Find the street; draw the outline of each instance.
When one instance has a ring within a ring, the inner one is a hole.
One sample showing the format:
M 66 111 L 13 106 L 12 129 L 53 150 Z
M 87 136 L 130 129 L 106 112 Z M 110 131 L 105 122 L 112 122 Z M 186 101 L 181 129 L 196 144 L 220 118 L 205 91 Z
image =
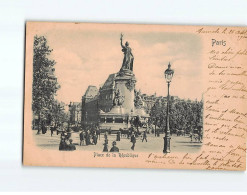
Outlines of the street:
M 160 137 L 155 137 L 154 134 L 147 134 L 147 142 L 144 140 L 142 143 L 142 136 L 138 136 L 135 147 L 135 152 L 163 152 L 164 142 L 163 138 L 165 134 L 161 134 Z M 189 136 L 182 136 L 172 135 L 171 138 L 171 153 L 176 152 L 187 152 L 192 153 L 197 152 L 200 150 L 202 143 L 194 142 L 196 141 L 191 142 Z M 36 135 L 37 131 L 33 130 L 33 135 L 38 146 L 43 149 L 47 149 L 58 150 L 60 141 L 60 134 L 58 135 L 54 131 L 52 138 L 50 131 L 45 134 Z M 79 136 L 79 132 L 73 132 L 71 138 L 76 147 L 76 150 L 99 151 L 103 151 L 104 136 L 102 133 L 99 139 L 97 145 L 87 145 L 80 146 L 79 143 L 80 143 Z M 132 151 L 131 148 L 132 144 L 128 138 L 124 137 L 120 139 L 122 140 L 117 142 L 117 146 L 120 152 Z M 116 141 L 116 134 L 108 135 L 108 150 L 110 151 L 113 141 Z

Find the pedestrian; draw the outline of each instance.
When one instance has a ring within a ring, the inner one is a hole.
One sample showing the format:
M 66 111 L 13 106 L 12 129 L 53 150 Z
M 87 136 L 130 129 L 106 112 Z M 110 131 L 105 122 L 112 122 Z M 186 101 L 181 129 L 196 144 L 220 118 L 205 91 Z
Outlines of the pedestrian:
M 199 142 L 202 143 L 203 135 L 202 129 L 201 128 L 198 132 Z
M 60 151 L 65 150 L 66 150 L 66 145 L 65 138 L 61 137 L 61 140 L 59 146 L 59 150 L 62 150 Z
M 40 134 L 40 129 L 41 131 L 40 127 L 42 127 L 42 124 L 40 120 L 39 120 L 37 125 L 38 131 L 37 130 L 37 135 Z
M 90 139 L 90 135 L 87 131 L 86 138 L 86 145 L 90 145 L 91 144 Z
M 84 134 L 82 130 L 79 136 L 80 136 L 80 146 L 84 144 Z
M 110 152 L 119 152 L 119 148 L 117 147 L 116 146 L 116 141 L 113 141 L 112 145 L 112 149 L 111 147 Z
M 107 133 L 105 131 L 104 137 L 106 141 L 107 138 Z
M 90 144 L 90 139 L 89 130 L 87 130 L 85 134 L 85 144 L 88 145 Z
M 134 130 L 134 129 L 133 125 L 131 125 L 130 129 L 131 135 L 132 133 Z
M 52 138 L 54 128 L 52 127 L 50 127 L 51 135 Z
M 191 136 L 189 136 L 191 140 L 192 143 L 193 139 L 193 134 L 191 130 L 190 135 Z
M 42 127 L 41 125 L 42 133 L 43 134 L 47 133 L 46 132 L 46 130 L 45 121 L 42 121 Z
M 131 137 L 132 146 L 131 149 L 134 150 L 136 141 L 136 138 L 134 132 Z
M 98 127 L 97 128 L 96 132 L 97 138 L 98 139 L 100 140 L 100 131 Z
M 97 136 L 95 131 L 92 138 L 93 140 L 93 144 L 96 145 L 97 145 Z
M 76 150 L 76 148 L 74 144 L 72 143 L 73 141 L 74 140 L 70 139 L 69 140 L 68 150 L 71 151 Z
M 108 133 L 110 136 L 112 132 L 111 127 L 110 127 L 108 131 Z
M 144 140 L 145 139 L 147 143 L 147 138 L 146 131 L 143 132 L 143 136 L 142 143 Z
M 61 132 L 61 126 L 58 124 L 56 128 L 57 136 L 59 133 L 60 130 Z
M 118 131 L 117 134 L 116 141 L 120 141 L 120 131 Z
M 127 139 L 129 139 L 131 135 L 131 130 L 129 128 L 127 135 Z
M 104 145 L 103 152 L 108 152 L 108 140 L 106 138 L 105 141 L 103 145 Z

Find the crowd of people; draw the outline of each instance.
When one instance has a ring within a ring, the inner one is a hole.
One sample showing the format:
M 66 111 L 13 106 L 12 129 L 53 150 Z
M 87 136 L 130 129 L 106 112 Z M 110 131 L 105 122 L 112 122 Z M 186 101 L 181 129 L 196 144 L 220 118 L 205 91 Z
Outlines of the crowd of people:
M 87 130 L 83 131 L 81 131 L 79 135 L 80 139 L 80 146 L 85 145 L 97 145 L 98 138 L 100 141 L 100 133 L 98 129 L 94 131 Z
M 97 126 L 93 126 L 85 129 L 80 128 L 79 133 L 79 138 L 80 142 L 76 145 L 82 146 L 95 145 L 97 145 L 98 141 L 101 137 L 101 132 Z M 71 151 L 76 150 L 75 144 L 74 144 L 72 139 L 71 138 L 71 130 L 66 130 L 68 131 L 57 129 L 57 135 L 60 131 L 61 134 L 59 148 L 59 150 L 66 151 Z M 119 129 L 116 134 L 116 140 L 112 142 L 112 146 L 109 151 L 108 146 L 108 135 L 111 135 L 111 131 L 105 131 L 104 134 L 103 152 L 119 152 L 119 148 L 117 146 L 117 142 L 120 142 L 122 138 L 123 134 L 121 133 L 123 133 L 122 129 Z M 147 133 L 145 130 L 142 134 L 138 131 L 132 127 L 128 131 L 127 135 L 127 139 L 129 139 L 132 144 L 130 148 L 132 149 L 130 150 L 135 150 L 136 141 L 139 136 L 142 136 L 142 142 L 145 141 L 147 142 Z M 52 135 L 54 130 L 50 128 L 51 132 L 51 137 Z
M 59 150 L 64 151 L 72 151 L 76 150 L 76 145 L 83 146 L 93 145 L 97 145 L 99 140 L 101 139 L 101 134 L 105 135 L 104 136 L 103 147 L 103 152 L 119 152 L 119 148 L 117 146 L 117 142 L 121 142 L 121 139 L 126 138 L 130 140 L 130 149 L 134 151 L 138 137 L 141 142 L 148 142 L 147 137 L 149 133 L 154 133 L 155 137 L 159 137 L 159 131 L 155 129 L 155 130 L 150 131 L 150 129 L 146 129 L 141 132 L 136 128 L 132 126 L 128 129 L 124 129 L 124 130 L 120 128 L 117 132 L 110 129 L 104 130 L 105 131 L 100 130 L 98 126 L 94 125 L 88 127 L 83 129 L 83 128 L 78 126 L 79 136 L 79 143 L 73 143 L 73 140 L 71 138 L 71 133 L 77 133 L 71 129 L 74 128 L 66 127 L 61 126 L 63 125 L 58 125 L 56 128 L 51 126 L 45 128 L 45 125 L 42 125 L 42 135 L 50 131 L 52 137 L 55 130 L 57 133 L 57 135 L 61 134 L 59 148 Z M 190 139 L 195 141 L 202 142 L 202 130 L 198 132 L 198 136 L 195 134 L 190 134 L 189 137 Z M 114 138 L 115 135 L 115 140 L 111 143 L 112 147 L 108 150 L 108 137 L 109 135 Z M 113 136 L 113 132 L 116 133 Z
M 61 134 L 61 140 L 59 146 L 59 150 L 64 151 L 72 151 L 76 150 L 75 144 L 73 144 L 73 140 L 69 137 L 71 137 L 71 133 L 67 133 L 63 132 Z

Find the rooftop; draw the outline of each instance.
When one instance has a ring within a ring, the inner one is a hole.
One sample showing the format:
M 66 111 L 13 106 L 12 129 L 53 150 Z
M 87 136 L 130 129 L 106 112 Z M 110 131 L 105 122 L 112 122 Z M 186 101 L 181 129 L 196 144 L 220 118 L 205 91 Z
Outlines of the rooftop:
M 114 74 L 110 74 L 109 76 L 102 87 L 101 86 L 100 90 L 104 90 L 111 89 L 114 87 L 114 80 L 116 76 L 115 72 Z
M 97 96 L 98 92 L 98 90 L 96 86 L 89 85 L 84 95 L 85 98 L 95 98 L 93 97 Z

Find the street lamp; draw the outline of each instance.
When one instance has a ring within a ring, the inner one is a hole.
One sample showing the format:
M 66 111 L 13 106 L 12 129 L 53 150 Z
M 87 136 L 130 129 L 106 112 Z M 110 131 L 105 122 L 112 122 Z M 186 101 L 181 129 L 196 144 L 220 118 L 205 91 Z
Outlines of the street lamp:
M 172 79 L 174 72 L 175 71 L 171 69 L 171 65 L 169 61 L 168 67 L 169 68 L 165 70 L 164 74 L 166 81 L 168 85 L 168 89 L 167 102 L 167 113 L 166 124 L 166 128 L 164 140 L 164 146 L 163 153 L 170 153 L 170 136 L 169 119 L 169 101 L 170 97 L 169 92 L 170 83 Z

